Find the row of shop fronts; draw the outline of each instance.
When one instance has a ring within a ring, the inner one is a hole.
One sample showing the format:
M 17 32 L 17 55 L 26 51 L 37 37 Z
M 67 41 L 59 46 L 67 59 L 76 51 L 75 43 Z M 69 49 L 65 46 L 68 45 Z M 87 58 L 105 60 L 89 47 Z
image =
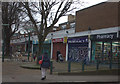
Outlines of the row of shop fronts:
M 48 39 L 49 43 L 44 42 L 46 43 L 44 43 L 43 52 L 48 52 L 49 54 L 50 55 L 51 55 L 51 51 L 52 49 L 52 56 L 51 58 L 55 60 L 56 60 L 57 51 L 61 51 L 60 52 L 62 55 L 65 61 L 66 60 L 79 62 L 83 60 L 82 59 L 86 58 L 87 60 L 89 59 L 88 56 L 88 36 L 82 36 L 84 37 L 69 38 L 68 37 L 67 42 L 65 42 L 65 38 L 59 38 L 53 39 L 51 40 L 53 41 L 49 40 Z M 37 44 L 33 44 L 33 53 L 37 51 L 38 47 L 38 42 L 35 43 Z M 51 47 L 51 45 L 53 45 L 52 48 Z
M 61 38 L 51 39 L 53 40 L 49 39 L 51 40 L 46 40 L 44 43 L 42 53 L 47 52 L 52 59 L 56 60 L 57 51 L 61 51 L 60 52 L 62 55 L 64 59 L 64 60 L 68 61 L 67 60 L 79 62 L 79 61 L 83 61 L 81 60 L 85 58 L 88 60 L 89 59 L 88 56 L 88 36 L 83 36 L 83 37 L 67 38 L 68 37 Z M 33 54 L 37 52 L 38 48 L 38 42 L 36 39 L 34 42 L 33 40 L 32 46 L 32 50 Z
M 64 59 L 64 60 L 69 61 L 81 62 L 82 61 L 91 62 L 89 61 L 93 62 L 97 62 L 95 61 L 100 60 L 102 62 L 109 62 L 112 57 L 112 60 L 116 63 L 118 63 L 118 59 L 120 59 L 120 37 L 119 32 L 115 32 L 113 33 L 109 33 L 99 34 L 89 35 L 91 36 L 87 35 L 83 36 L 71 37 L 68 36 L 68 39 L 67 37 L 59 38 L 54 39 L 56 38 L 51 39 L 53 40 L 49 39 L 44 42 L 44 44 L 43 48 L 42 53 L 47 52 L 48 52 L 49 56 L 53 59 L 56 60 L 56 55 L 57 51 L 60 51 Z M 38 48 L 38 42 L 37 40 L 33 40 L 31 43 L 31 51 L 34 55 L 37 52 Z M 24 50 L 26 46 L 26 49 L 28 45 L 25 45 L 23 47 L 24 42 L 21 46 L 21 49 Z
M 56 54 L 55 52 L 58 50 L 60 50 L 66 60 L 71 61 L 80 62 L 85 60 L 87 62 L 96 62 L 98 60 L 103 63 L 108 63 L 111 58 L 113 62 L 118 63 L 118 62 L 120 58 L 120 43 L 119 39 L 120 41 L 119 35 L 117 38 L 117 32 L 115 33 L 99 34 L 95 35 L 91 35 L 89 39 L 89 36 L 84 36 L 76 37 L 68 38 L 67 43 L 61 43 L 59 42 L 55 44 L 54 42 L 53 45 L 53 59 L 55 58 Z
M 81 62 L 82 61 L 91 62 L 95 62 L 99 60 L 99 62 L 110 62 L 110 60 L 113 60 L 113 62 L 118 63 L 118 61 L 120 58 L 120 26 L 118 23 L 118 13 L 119 3 L 110 3 L 106 2 L 98 5 L 93 6 L 89 8 L 82 10 L 76 12 L 75 21 L 76 22 L 73 21 L 71 25 L 74 27 L 70 27 L 69 21 L 60 25 L 60 30 L 58 28 L 58 31 L 51 32 L 48 34 L 44 43 L 42 53 L 47 52 L 49 53 L 50 58 L 55 60 L 56 58 L 57 51 L 60 51 L 64 59 L 64 60 L 69 61 Z M 17 41 L 16 44 L 20 50 L 21 51 L 25 51 L 25 52 L 29 51 L 28 44 L 28 34 L 27 37 L 25 36 L 22 38 L 24 39 L 16 39 L 12 42 Z M 30 44 L 31 44 L 30 48 L 32 48 L 30 50 L 32 54 L 36 53 L 38 50 L 38 45 L 37 36 L 34 36 L 33 34 Z M 20 40 L 24 42 L 20 43 L 18 43 Z M 114 11 L 115 12 L 111 12 L 110 10 Z M 61 28 L 62 26 L 65 28 Z M 102 9 L 104 8 L 105 10 Z

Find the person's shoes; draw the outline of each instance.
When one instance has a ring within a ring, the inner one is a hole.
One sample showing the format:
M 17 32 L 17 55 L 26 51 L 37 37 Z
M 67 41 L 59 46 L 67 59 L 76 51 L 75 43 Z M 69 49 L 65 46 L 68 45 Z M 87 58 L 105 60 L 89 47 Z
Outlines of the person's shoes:
M 46 75 L 45 77 L 41 78 L 41 80 L 42 80 L 46 79 Z
M 44 78 L 46 79 L 46 75 Z
M 44 80 L 46 78 L 41 78 L 41 80 Z

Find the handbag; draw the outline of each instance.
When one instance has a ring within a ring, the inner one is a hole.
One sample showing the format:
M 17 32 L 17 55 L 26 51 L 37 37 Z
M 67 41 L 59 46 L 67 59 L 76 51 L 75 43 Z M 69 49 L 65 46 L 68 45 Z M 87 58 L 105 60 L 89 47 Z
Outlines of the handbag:
M 43 56 L 42 55 L 42 60 L 39 60 L 39 64 L 42 64 L 43 60 Z

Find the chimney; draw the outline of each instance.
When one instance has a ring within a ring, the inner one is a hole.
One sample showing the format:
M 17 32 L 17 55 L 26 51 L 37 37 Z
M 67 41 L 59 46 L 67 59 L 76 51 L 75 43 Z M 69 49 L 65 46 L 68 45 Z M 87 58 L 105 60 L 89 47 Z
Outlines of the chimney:
M 75 20 L 75 16 L 71 14 L 69 15 L 68 16 L 68 22 L 74 21 Z

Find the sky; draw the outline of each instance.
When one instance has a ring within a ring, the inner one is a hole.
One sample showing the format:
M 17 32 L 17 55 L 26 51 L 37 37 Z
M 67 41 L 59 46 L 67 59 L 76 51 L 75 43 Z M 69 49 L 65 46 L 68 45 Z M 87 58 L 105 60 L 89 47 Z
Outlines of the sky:
M 108 0 L 82 0 L 87 3 L 84 5 L 85 6 L 80 9 L 77 10 L 79 10 L 92 6 L 99 3 L 107 1 Z M 63 16 L 65 17 L 61 17 L 56 25 L 57 26 L 62 23 L 67 22 L 67 16 Z M 73 15 L 75 15 L 74 13 Z
M 82 0 L 82 1 L 86 3 L 81 7 L 82 6 L 77 7 L 80 8 L 75 11 L 74 12 L 74 13 L 71 14 L 75 15 L 75 12 L 79 10 L 92 6 L 99 3 L 107 1 L 107 0 Z M 68 18 L 67 16 L 63 16 L 65 17 L 61 17 L 57 23 L 56 25 L 55 23 L 55 26 L 59 26 L 59 24 L 66 22 L 67 22 Z M 39 17 L 40 16 L 37 16 L 37 20 Z M 78 5 L 76 4 L 75 4 L 76 6 Z M 81 1 L 81 0 L 77 0 L 80 1 Z
M 108 0 L 85 0 L 84 1 L 89 3 L 85 5 L 87 6 L 85 7 L 89 6 L 99 3 L 106 1 Z

